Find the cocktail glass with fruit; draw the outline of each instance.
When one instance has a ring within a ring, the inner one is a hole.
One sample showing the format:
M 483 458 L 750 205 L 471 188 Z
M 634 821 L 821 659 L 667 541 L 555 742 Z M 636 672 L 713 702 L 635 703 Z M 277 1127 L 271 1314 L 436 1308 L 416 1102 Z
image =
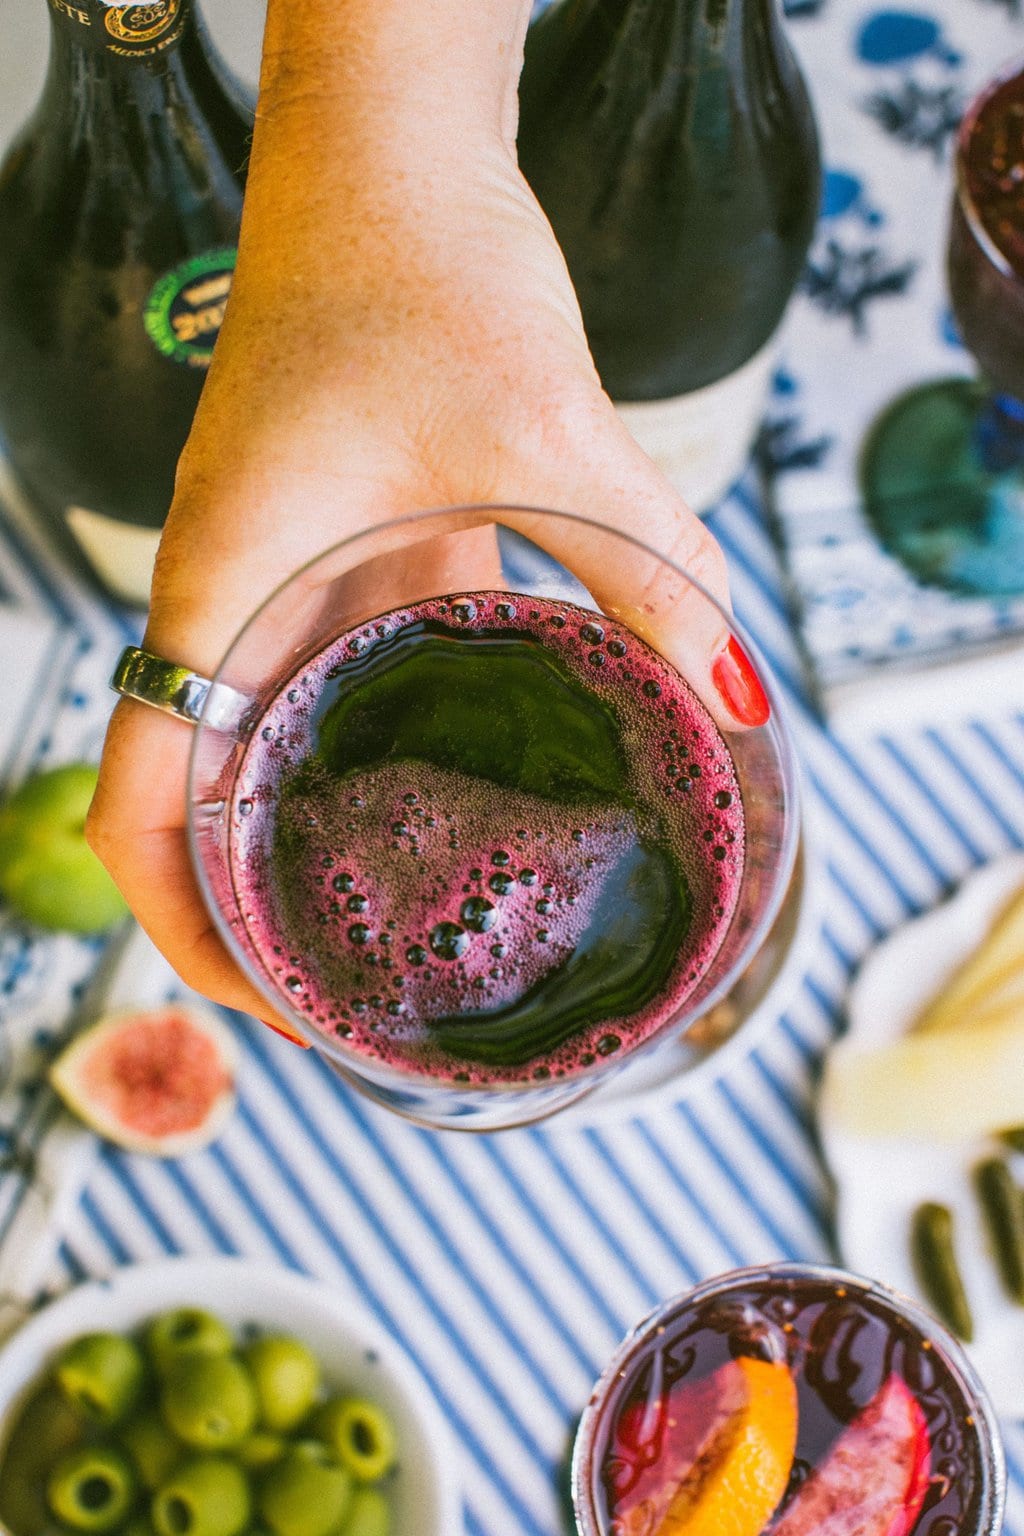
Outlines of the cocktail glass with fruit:
M 287 582 L 254 617 L 225 658 L 196 738 L 191 774 L 191 841 L 206 897 L 229 948 L 275 1009 L 349 1079 L 383 1103 L 427 1124 L 488 1128 L 535 1119 L 578 1097 L 667 1034 L 685 1032 L 722 998 L 764 942 L 788 888 L 799 832 L 795 762 L 776 698 L 748 637 L 686 574 L 645 546 L 613 530 L 550 511 L 474 508 L 421 515 L 350 539 Z M 602 607 L 576 577 L 539 551 L 574 546 L 593 583 L 613 585 L 622 601 Z M 738 716 L 715 682 L 713 655 L 740 658 L 748 693 Z
M 656 1536 L 728 1530 L 735 1536 L 817 1536 L 997 1536 L 1002 1520 L 1006 1476 L 995 1418 L 978 1378 L 955 1341 L 929 1313 L 893 1291 L 841 1270 L 812 1265 L 784 1264 L 729 1272 L 664 1305 L 635 1327 L 604 1371 L 582 1416 L 574 1446 L 572 1488 L 578 1536 Z

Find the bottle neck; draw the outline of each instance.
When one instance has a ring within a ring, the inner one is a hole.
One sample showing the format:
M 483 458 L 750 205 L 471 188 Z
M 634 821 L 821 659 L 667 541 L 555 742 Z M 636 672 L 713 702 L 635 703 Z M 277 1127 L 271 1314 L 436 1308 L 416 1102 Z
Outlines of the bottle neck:
M 195 0 L 154 0 L 148 4 L 110 5 L 104 0 L 48 0 L 51 17 L 51 43 L 47 75 L 31 131 L 44 146 L 47 159 L 64 165 L 83 156 L 96 176 L 116 181 L 152 173 L 172 161 L 197 159 L 209 149 L 208 138 L 229 140 L 232 155 L 243 119 L 251 120 L 251 102 L 214 50 Z
M 85 52 L 113 61 L 132 63 L 152 62 L 176 51 L 187 31 L 194 12 L 193 0 L 151 0 L 147 3 L 111 4 L 106 0 L 48 0 L 52 30 L 52 52 L 74 54 Z
M 606 389 L 620 402 L 664 399 L 710 385 L 752 359 L 772 333 L 800 271 L 817 207 L 817 141 L 806 92 L 782 22 L 780 0 L 555 0 L 530 26 L 520 91 L 519 164 L 552 223 L 574 281 L 592 351 Z
M 650 167 L 663 166 L 664 174 L 712 180 L 721 173 L 734 177 L 737 141 L 771 141 L 792 115 L 794 99 L 805 99 L 799 71 L 786 39 L 779 0 L 555 0 L 534 22 L 528 35 L 520 95 L 520 162 L 543 202 L 542 187 L 559 172 L 544 164 L 546 146 L 582 131 L 586 138 L 580 146 L 592 166 L 619 166 L 625 182 L 630 164 L 650 180 Z
M 763 64 L 765 54 L 786 48 L 780 20 L 779 0 L 597 0 L 591 15 L 604 33 L 606 53 L 605 80 L 614 94 L 647 98 L 651 108 L 657 111 L 659 92 L 677 93 L 698 76 L 705 81 L 717 73 L 727 73 L 734 83 Z
M 84 137 L 92 138 L 97 155 L 115 145 L 103 143 L 107 133 L 128 152 L 133 135 L 149 136 L 160 117 L 179 126 L 221 88 L 241 102 L 241 93 L 213 50 L 195 0 L 149 0 L 143 5 L 107 5 L 106 0 L 48 0 L 51 28 L 49 66 L 37 120 L 47 125 L 49 138 L 62 137 L 67 148 Z
M 51 40 L 48 70 L 39 102 L 21 137 L 20 170 L 25 196 L 40 220 L 56 220 L 68 240 L 70 228 L 90 227 L 99 239 L 103 230 L 134 227 L 138 207 L 196 209 L 211 202 L 234 208 L 238 204 L 252 121 L 251 102 L 213 48 L 194 0 L 158 0 L 145 4 L 111 6 L 103 0 L 50 0 Z

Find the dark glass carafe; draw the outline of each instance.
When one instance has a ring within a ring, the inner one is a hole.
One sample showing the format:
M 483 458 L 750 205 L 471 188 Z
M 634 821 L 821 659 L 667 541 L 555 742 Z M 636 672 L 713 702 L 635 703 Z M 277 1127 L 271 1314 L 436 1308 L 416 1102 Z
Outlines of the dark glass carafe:
M 252 106 L 215 53 L 193 0 L 110 6 L 101 0 L 49 0 L 52 33 L 48 71 L 39 104 L 0 169 L 0 444 L 30 501 L 72 555 L 113 595 L 130 603 L 145 604 L 159 531 L 171 500 L 175 465 L 190 426 L 223 313 L 233 271 L 252 122 Z
M 820 173 L 815 125 L 804 82 L 786 37 L 777 0 L 555 0 L 531 24 L 520 90 L 519 160 L 560 241 L 579 299 L 589 342 L 603 383 L 639 440 L 700 508 L 716 500 L 743 466 L 761 411 L 774 353 L 771 342 L 801 273 L 818 209 Z

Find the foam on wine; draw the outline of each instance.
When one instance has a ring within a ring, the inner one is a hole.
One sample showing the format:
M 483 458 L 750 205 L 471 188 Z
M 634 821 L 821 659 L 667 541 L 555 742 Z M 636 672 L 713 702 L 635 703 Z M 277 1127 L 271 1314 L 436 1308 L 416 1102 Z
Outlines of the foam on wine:
M 256 724 L 237 776 L 231 807 L 231 872 L 249 936 L 275 989 L 319 1029 L 387 1063 L 459 1083 L 564 1076 L 640 1043 L 676 1014 L 714 959 L 735 908 L 744 863 L 744 816 L 732 758 L 704 706 L 673 669 L 626 628 L 568 604 L 484 591 L 396 610 L 339 638 L 281 687 Z

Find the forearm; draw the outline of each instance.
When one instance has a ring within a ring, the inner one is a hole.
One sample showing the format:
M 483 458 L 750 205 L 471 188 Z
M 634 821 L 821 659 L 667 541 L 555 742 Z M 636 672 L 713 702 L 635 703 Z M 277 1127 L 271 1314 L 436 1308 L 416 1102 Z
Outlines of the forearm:
M 515 165 L 515 102 L 531 0 L 315 0 L 269 0 L 261 81 L 233 298 L 219 351 L 222 361 L 242 350 L 257 370 L 245 383 L 252 404 L 258 395 L 264 348 L 279 346 L 282 325 L 320 342 L 305 365 L 347 357 L 364 328 L 389 323 L 378 298 L 382 283 L 397 300 L 396 280 L 410 288 L 409 302 L 429 302 L 435 264 L 445 264 L 451 240 L 439 238 L 442 229 L 471 241 L 490 186 L 507 184 Z M 206 393 L 220 395 L 222 371 L 215 366 Z
M 376 176 L 423 166 L 426 161 L 457 164 L 483 143 L 501 142 L 514 154 L 517 85 L 531 0 L 342 0 L 269 0 L 253 161 L 258 176 L 264 157 L 288 156 L 296 179 L 309 183 L 314 170 L 328 185 L 349 175 L 345 160 Z

